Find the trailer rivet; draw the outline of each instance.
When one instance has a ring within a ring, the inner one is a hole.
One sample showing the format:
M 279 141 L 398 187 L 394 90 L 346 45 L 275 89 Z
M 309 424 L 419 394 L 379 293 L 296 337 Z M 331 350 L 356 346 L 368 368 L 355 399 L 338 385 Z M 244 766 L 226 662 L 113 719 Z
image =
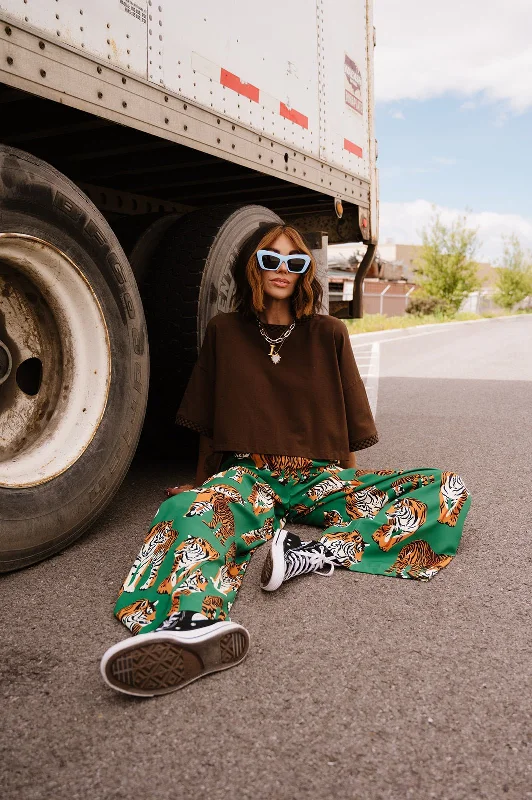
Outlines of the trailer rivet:
M 45 48 L 45 43 L 42 41 L 40 41 L 39 44 L 39 48 L 42 50 L 46 49 Z
M 169 124 L 169 118 L 167 117 L 165 117 L 165 124 Z
M 46 77 L 46 71 L 43 69 L 41 69 L 40 72 L 41 77 L 44 78 Z
M 9 37 L 12 33 L 12 29 L 8 26 L 6 26 L 5 28 L 5 32 Z
M 101 74 L 102 73 L 102 69 L 101 66 L 97 66 L 97 70 L 98 74 Z
M 8 55 L 7 60 L 8 65 L 13 65 L 13 59 L 10 55 L 9 57 Z
M 103 94 L 100 90 L 97 94 L 98 98 L 101 99 L 103 98 Z
M 231 145 L 233 150 L 234 148 L 235 150 L 235 144 L 234 143 Z
M 221 139 L 219 138 L 217 138 L 217 144 L 220 144 L 221 143 Z
M 122 106 L 123 108 L 127 108 L 127 103 L 126 101 L 122 101 Z
M 122 83 L 125 84 L 126 84 L 127 80 L 125 77 L 122 77 Z
M 183 110 L 187 110 L 188 107 L 187 104 L 184 104 L 183 108 L 185 109 Z
M 166 102 L 168 102 L 168 96 L 165 95 L 164 100 Z
M 189 127 L 185 124 L 183 127 L 184 130 L 186 131 L 188 128 Z

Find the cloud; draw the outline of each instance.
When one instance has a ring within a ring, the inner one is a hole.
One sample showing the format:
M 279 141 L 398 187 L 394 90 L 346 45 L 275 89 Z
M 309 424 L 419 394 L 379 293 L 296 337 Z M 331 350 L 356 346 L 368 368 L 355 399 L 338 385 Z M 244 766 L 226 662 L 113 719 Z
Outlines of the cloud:
M 467 213 L 468 226 L 478 229 L 478 238 L 481 246 L 477 258 L 493 263 L 502 255 L 503 237 L 515 233 L 525 249 L 532 249 L 532 219 L 516 214 L 504 214 L 493 212 L 474 213 Z M 412 202 L 398 203 L 380 203 L 380 241 L 384 242 L 390 239 L 397 244 L 419 244 L 421 240 L 421 231 L 429 222 L 433 215 L 433 204 L 425 200 L 417 200 Z M 438 210 L 444 223 L 448 224 L 458 216 L 465 214 L 464 210 L 454 209 L 438 206 Z
M 404 120 L 405 118 L 404 114 L 402 111 L 398 110 L 391 110 L 389 113 L 392 118 L 400 120 Z
M 492 102 L 505 101 L 514 112 L 522 112 L 532 106 L 532 37 L 532 3 L 528 0 L 467 0 L 449 0 L 445 3 L 428 3 L 424 0 L 379 0 L 375 5 L 375 23 L 377 30 L 377 46 L 375 51 L 376 93 L 377 100 L 386 102 L 413 99 L 421 100 L 440 96 L 449 92 L 468 97 L 479 95 L 481 100 Z

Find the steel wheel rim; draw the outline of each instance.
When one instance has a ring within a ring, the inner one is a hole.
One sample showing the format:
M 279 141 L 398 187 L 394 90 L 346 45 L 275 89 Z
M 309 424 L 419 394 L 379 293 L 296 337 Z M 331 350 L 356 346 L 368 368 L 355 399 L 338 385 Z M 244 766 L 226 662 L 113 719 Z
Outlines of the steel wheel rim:
M 108 330 L 100 304 L 90 285 L 76 264 L 62 251 L 43 239 L 19 233 L 0 233 L 0 340 L 9 353 L 11 369 L 0 384 L 0 487 L 23 488 L 42 484 L 58 476 L 74 464 L 86 450 L 99 427 L 107 403 L 111 371 L 111 356 Z

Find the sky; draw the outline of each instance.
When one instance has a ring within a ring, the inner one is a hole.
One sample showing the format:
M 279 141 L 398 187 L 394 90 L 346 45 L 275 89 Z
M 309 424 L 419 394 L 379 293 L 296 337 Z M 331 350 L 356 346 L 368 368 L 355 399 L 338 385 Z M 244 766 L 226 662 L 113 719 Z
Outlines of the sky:
M 516 233 L 524 247 L 532 249 L 532 0 L 448 0 L 444 3 L 427 0 L 374 0 L 374 21 L 377 33 L 375 56 L 376 134 L 378 139 L 380 183 L 380 242 L 419 243 L 421 230 L 429 222 L 435 205 L 445 222 L 466 211 L 470 226 L 478 229 L 481 260 L 496 262 L 501 256 L 503 236 Z

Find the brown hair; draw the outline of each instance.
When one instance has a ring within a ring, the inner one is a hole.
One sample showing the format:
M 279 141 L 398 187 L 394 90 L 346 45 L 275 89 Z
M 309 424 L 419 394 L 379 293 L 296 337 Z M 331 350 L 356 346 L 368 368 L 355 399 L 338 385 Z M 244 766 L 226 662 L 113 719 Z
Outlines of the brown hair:
M 268 249 L 281 234 L 285 234 L 293 243 L 299 252 L 306 254 L 311 258 L 310 266 L 299 278 L 293 294 L 290 298 L 292 311 L 296 320 L 319 313 L 322 305 L 323 289 L 316 277 L 316 262 L 300 233 L 294 228 L 286 224 L 274 224 L 262 226 L 250 236 L 243 246 L 235 262 L 234 268 L 236 309 L 246 316 L 255 316 L 264 309 L 264 294 L 260 269 L 256 256 L 257 250 Z

